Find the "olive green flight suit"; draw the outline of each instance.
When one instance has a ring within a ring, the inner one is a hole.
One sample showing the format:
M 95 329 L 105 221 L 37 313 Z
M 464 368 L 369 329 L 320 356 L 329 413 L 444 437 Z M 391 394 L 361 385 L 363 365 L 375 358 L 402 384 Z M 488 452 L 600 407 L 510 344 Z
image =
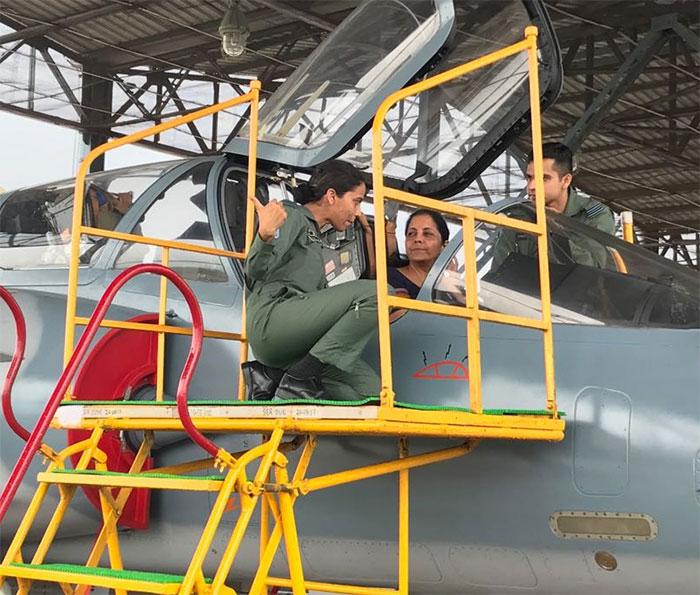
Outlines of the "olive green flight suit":
M 575 189 L 570 189 L 566 206 L 563 214 L 568 217 L 614 236 L 615 227 L 614 217 L 609 207 L 589 197 L 578 194 Z M 523 234 L 507 228 L 500 228 L 494 249 L 494 255 L 492 270 L 496 270 L 500 266 L 510 253 L 514 252 L 529 256 L 537 256 L 537 246 L 535 237 L 528 234 Z M 611 258 L 605 247 L 597 242 L 589 241 L 584 236 L 577 235 L 568 239 L 571 257 L 576 263 L 601 268 L 606 268 Z
M 615 230 L 615 223 L 613 214 L 610 208 L 603 204 L 589 197 L 579 194 L 575 189 L 571 189 L 569 195 L 565 209 L 564 215 L 609 234 L 614 236 Z
M 377 374 L 360 357 L 366 344 L 376 331 L 377 325 L 376 287 L 374 281 L 356 280 L 328 288 L 319 229 L 310 211 L 301 205 L 284 201 L 283 205 L 287 213 L 287 219 L 274 238 L 265 243 L 256 233 L 245 267 L 248 339 L 257 359 L 266 365 L 278 368 L 287 368 L 309 353 L 332 368 L 323 372 L 322 381 L 330 399 L 351 400 L 378 395 L 380 383 Z

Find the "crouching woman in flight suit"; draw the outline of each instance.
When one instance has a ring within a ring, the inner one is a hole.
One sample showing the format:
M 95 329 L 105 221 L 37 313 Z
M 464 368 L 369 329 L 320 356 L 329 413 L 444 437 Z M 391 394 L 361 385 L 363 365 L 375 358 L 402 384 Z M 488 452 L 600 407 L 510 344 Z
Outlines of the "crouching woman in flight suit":
M 377 305 L 375 282 L 366 280 L 356 280 L 331 287 L 327 286 L 320 234 L 320 229 L 329 224 L 340 231 L 350 227 L 358 215 L 366 189 L 361 173 L 349 163 L 334 159 L 317 167 L 309 181 L 295 189 L 297 203 L 270 201 L 266 206 L 253 197 L 258 223 L 258 228 L 246 262 L 247 335 L 257 360 L 266 366 L 285 370 L 274 395 L 276 399 L 329 399 L 354 400 L 379 393 L 379 380 L 376 374 L 360 357 L 363 349 L 377 328 Z

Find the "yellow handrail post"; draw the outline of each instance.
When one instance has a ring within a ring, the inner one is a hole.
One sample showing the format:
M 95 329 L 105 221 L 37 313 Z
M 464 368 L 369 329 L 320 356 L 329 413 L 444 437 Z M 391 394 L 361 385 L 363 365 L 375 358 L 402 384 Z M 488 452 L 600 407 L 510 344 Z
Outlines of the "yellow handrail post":
M 469 392 L 470 410 L 474 413 L 482 413 L 481 351 L 480 346 L 480 324 L 477 292 L 478 288 L 476 262 L 475 227 L 475 221 L 473 215 L 468 215 L 462 219 L 463 237 L 463 245 L 465 268 L 466 308 L 469 315 L 466 322 L 467 328 L 467 344 L 469 379 Z
M 257 152 L 259 94 L 261 87 L 260 81 L 255 80 L 251 82 L 251 93 L 254 98 L 251 102 L 249 136 L 249 154 L 248 158 L 249 164 L 247 178 L 246 223 L 244 255 L 246 259 L 252 243 L 254 228 L 254 207 L 250 198 L 256 194 L 256 174 Z M 242 302 L 241 329 L 240 358 L 239 365 L 247 361 L 249 348 L 246 328 L 247 322 L 247 314 L 244 283 Z M 245 400 L 245 385 L 243 375 L 239 371 L 238 400 Z
M 535 184 L 535 207 L 539 234 L 537 238 L 538 250 L 538 264 L 540 283 L 541 317 L 542 322 L 545 326 L 543 333 L 543 348 L 546 402 L 547 409 L 556 415 L 555 375 L 553 360 L 553 336 L 551 318 L 551 303 L 548 256 L 548 244 L 545 205 L 542 154 L 541 117 L 539 99 L 539 69 L 537 53 L 537 39 L 538 31 L 535 26 L 526 27 L 525 34 L 528 45 L 528 61 L 532 138 Z
M 633 215 L 632 211 L 622 211 L 621 214 L 623 237 L 624 241 L 631 243 L 635 243 L 634 234 Z
M 375 243 L 376 259 L 379 346 L 380 352 L 381 380 L 380 402 L 383 407 L 393 407 L 395 398 L 393 387 L 388 294 L 387 260 L 385 238 L 384 184 L 383 175 L 382 127 L 385 116 L 390 104 L 391 96 L 383 102 L 374 118 L 372 134 L 372 156 L 375 227 L 375 232 L 378 239 Z
M 410 554 L 409 511 L 409 469 L 405 468 L 398 471 L 399 479 L 399 524 L 398 547 L 399 551 L 398 560 L 398 595 L 408 595 L 409 591 L 409 558 Z M 408 439 L 404 437 L 399 439 L 398 447 L 399 451 L 399 459 L 404 459 L 409 456 L 408 445 Z

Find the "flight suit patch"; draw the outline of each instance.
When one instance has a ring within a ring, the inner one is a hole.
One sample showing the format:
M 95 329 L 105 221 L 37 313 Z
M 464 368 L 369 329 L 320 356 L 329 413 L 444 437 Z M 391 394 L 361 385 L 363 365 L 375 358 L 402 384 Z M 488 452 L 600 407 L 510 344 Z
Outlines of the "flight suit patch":
M 604 212 L 605 208 L 604 204 L 598 203 L 584 210 L 585 213 L 588 218 L 592 218 Z
M 319 237 L 313 229 L 307 229 L 307 233 L 306 235 L 307 241 L 308 239 L 310 243 L 321 243 L 321 239 Z

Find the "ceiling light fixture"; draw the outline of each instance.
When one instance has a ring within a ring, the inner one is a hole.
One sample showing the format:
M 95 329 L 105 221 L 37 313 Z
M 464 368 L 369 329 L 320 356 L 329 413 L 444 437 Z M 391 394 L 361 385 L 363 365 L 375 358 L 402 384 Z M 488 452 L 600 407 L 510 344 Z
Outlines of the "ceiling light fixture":
M 222 39 L 221 48 L 223 55 L 233 57 L 240 56 L 245 50 L 248 37 L 250 33 L 244 15 L 240 9 L 238 0 L 227 0 L 227 9 L 219 26 L 218 32 Z

